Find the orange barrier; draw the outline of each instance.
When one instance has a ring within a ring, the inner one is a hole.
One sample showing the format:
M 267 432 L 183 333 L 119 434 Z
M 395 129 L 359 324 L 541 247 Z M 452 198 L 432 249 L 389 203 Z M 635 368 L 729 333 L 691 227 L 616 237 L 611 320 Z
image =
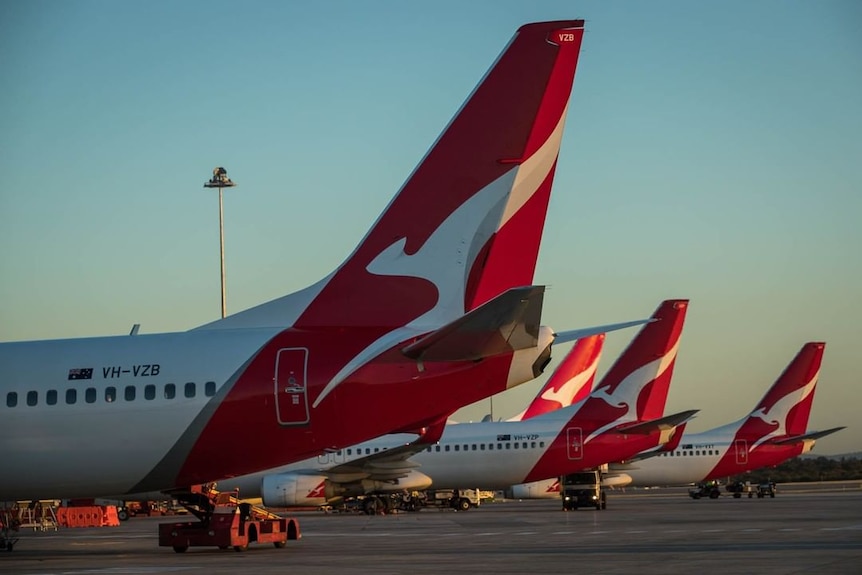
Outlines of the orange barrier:
M 83 528 L 90 527 L 119 526 L 119 521 L 116 506 L 76 506 L 74 507 L 61 507 L 57 508 L 56 513 L 58 523 L 62 526 L 71 528 L 76 527 Z

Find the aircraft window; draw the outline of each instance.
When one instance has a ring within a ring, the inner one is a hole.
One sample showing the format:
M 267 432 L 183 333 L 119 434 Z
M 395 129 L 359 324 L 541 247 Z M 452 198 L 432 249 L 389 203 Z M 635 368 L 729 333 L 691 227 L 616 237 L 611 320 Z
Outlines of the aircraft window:
M 49 405 L 54 405 L 57 403 L 57 399 L 58 395 L 56 390 L 48 390 L 46 393 L 46 403 Z
M 539 447 L 542 448 L 546 447 L 545 446 L 545 442 L 544 441 L 540 441 L 539 443 Z
M 441 448 L 440 444 L 435 446 L 435 451 L 438 452 L 440 452 Z
M 350 449 L 347 449 L 347 454 L 348 456 L 352 455 L 352 449 L 348 448 Z
M 485 449 L 485 445 L 484 443 L 479 445 L 480 449 L 484 451 Z
M 195 383 L 191 382 L 187 382 L 184 387 L 184 394 L 186 398 L 194 398 L 196 394 L 196 388 Z
M 105 389 L 105 401 L 110 403 L 116 401 L 116 387 L 110 386 Z
M 124 393 L 124 397 L 126 401 L 134 401 L 136 396 L 136 388 L 130 385 L 125 387 Z
M 455 451 L 459 451 L 460 449 L 460 445 L 456 444 L 455 446 L 454 444 L 454 449 Z
M 365 454 L 367 455 L 371 453 L 371 452 L 370 448 L 366 448 L 365 450 Z
M 7 407 L 16 407 L 17 405 L 17 392 L 9 392 L 7 395 L 6 401 Z
M 519 448 L 519 444 L 518 442 L 514 442 L 514 449 L 518 449 Z M 508 449 L 508 445 L 507 443 L 507 447 Z
M 28 406 L 34 406 L 37 404 L 38 400 L 38 392 L 36 391 L 29 391 L 26 397 L 26 401 Z
M 447 444 L 444 448 L 444 449 L 446 452 L 450 451 L 450 446 L 448 445 Z
M 464 451 L 468 451 L 469 450 L 469 446 L 465 444 L 464 446 L 463 444 L 463 449 Z
M 215 395 L 216 391 L 216 385 L 214 381 L 209 381 L 205 383 L 205 394 L 207 397 L 211 397 Z
M 531 443 L 531 448 L 535 449 L 536 447 L 536 442 L 534 441 L 532 442 Z
M 97 391 L 94 387 L 90 387 L 85 390 L 85 401 L 88 403 L 95 403 L 97 396 Z
M 528 445 L 527 441 L 522 443 L 522 448 L 527 449 Z
M 494 450 L 494 445 L 493 443 L 489 443 L 488 446 L 488 450 Z
M 165 385 L 164 391 L 164 395 L 165 399 L 171 399 L 175 398 L 176 394 L 176 388 L 174 383 L 169 383 Z
M 696 453 L 694 454 L 699 456 L 700 455 L 700 451 L 698 450 L 696 450 L 695 452 Z
M 374 448 L 374 453 L 378 453 L 379 452 L 379 448 Z
M 498 443 L 497 445 L 497 449 L 500 450 L 504 449 L 503 448 L 503 444 L 502 443 Z
M 472 451 L 476 451 L 477 450 L 477 446 L 476 444 L 472 444 Z
M 144 395 L 145 399 L 149 400 L 153 400 L 156 394 L 156 390 L 155 385 L 149 384 L 144 387 Z
M 66 390 L 66 397 L 65 399 L 67 404 L 75 404 L 77 400 L 77 389 L 71 388 Z

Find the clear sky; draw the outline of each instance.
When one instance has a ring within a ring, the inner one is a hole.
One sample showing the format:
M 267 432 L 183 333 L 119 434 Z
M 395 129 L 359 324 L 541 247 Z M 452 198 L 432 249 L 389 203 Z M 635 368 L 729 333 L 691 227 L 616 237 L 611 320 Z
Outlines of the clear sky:
M 824 340 L 827 347 L 810 428 L 849 427 L 820 441 L 814 453 L 831 454 L 862 450 L 860 359 L 862 302 L 862 3 L 854 1 L 658 2 L 488 1 L 248 2 L 31 0 L 0 4 L 0 341 L 124 334 L 137 322 L 145 333 L 186 330 L 219 317 L 218 194 L 201 186 L 218 164 L 239 184 L 224 194 L 229 314 L 296 290 L 323 277 L 347 256 L 514 33 L 523 22 L 585 17 L 587 25 L 535 281 L 547 285 L 544 322 L 560 330 L 648 316 L 665 297 L 692 299 L 667 409 L 702 409 L 689 429 L 700 431 L 746 415 L 805 341 Z M 545 377 L 494 399 L 495 417 L 508 417 L 523 408 Z M 611 333 L 601 373 L 634 333 Z M 490 409 L 488 400 L 456 413 L 459 420 L 478 419 Z

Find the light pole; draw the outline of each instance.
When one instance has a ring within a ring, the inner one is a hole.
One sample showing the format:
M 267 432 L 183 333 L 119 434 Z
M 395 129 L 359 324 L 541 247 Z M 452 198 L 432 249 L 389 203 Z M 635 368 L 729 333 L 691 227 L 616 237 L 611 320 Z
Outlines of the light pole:
M 213 170 L 213 177 L 203 185 L 206 188 L 218 188 L 219 194 L 219 220 L 220 242 L 220 260 L 221 282 L 221 316 L 223 319 L 226 315 L 226 292 L 225 269 L 224 244 L 223 217 L 223 195 L 222 188 L 229 187 L 234 187 L 236 184 L 228 178 L 226 169 L 222 167 L 218 167 Z

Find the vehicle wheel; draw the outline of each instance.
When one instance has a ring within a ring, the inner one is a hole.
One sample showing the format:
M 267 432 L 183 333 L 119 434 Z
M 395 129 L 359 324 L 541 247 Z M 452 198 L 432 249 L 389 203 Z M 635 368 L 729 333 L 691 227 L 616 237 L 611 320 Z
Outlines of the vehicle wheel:
M 228 548 L 230 546 L 226 545 L 220 545 L 217 547 L 221 550 L 224 550 Z
M 762 493 L 758 493 L 757 496 L 759 498 L 763 498 L 763 494 Z
M 737 493 L 739 492 L 733 494 L 733 497 L 739 499 L 737 498 L 741 498 L 741 493 Z
M 235 545 L 233 549 L 237 552 L 243 552 L 247 550 L 249 545 L 245 544 L 243 545 Z
M 773 498 L 775 497 L 775 493 L 770 493 L 770 497 Z
M 377 515 L 377 499 L 372 497 L 365 500 L 364 505 L 364 510 L 365 514 L 370 515 Z
M 183 553 L 187 551 L 188 547 L 188 545 L 182 546 L 184 545 L 175 545 L 174 544 L 173 549 L 176 553 Z
M 126 521 L 130 518 L 129 513 L 127 509 L 125 508 L 121 508 L 117 510 L 117 516 L 120 521 Z
M 458 502 L 457 507 L 458 510 L 462 511 L 466 511 L 470 509 L 471 505 L 469 500 L 465 498 L 461 498 Z
M 709 495 L 710 499 L 714 499 L 718 498 L 720 494 L 716 491 L 712 491 Z
M 282 548 L 286 547 L 286 541 L 277 541 L 273 543 L 274 547 L 279 549 Z
M 749 492 L 748 494 L 748 498 L 752 498 L 753 497 L 753 493 Z

